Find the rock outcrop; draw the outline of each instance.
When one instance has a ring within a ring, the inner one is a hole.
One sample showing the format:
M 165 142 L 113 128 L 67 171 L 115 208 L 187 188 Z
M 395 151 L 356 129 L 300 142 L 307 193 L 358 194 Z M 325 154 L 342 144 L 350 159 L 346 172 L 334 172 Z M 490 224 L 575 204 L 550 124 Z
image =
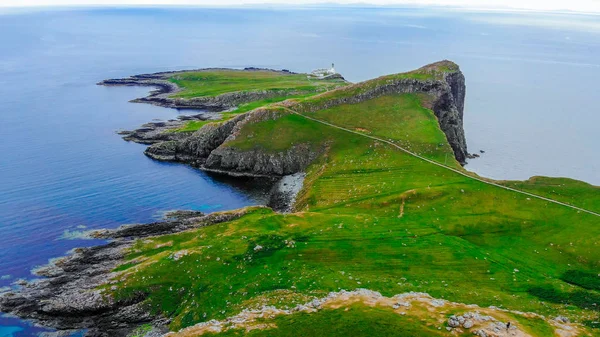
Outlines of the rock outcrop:
M 287 150 L 276 152 L 269 152 L 258 148 L 246 149 L 242 150 L 227 144 L 236 139 L 243 127 L 249 124 L 279 118 L 282 113 L 277 110 L 271 110 L 267 108 L 259 108 L 248 113 L 242 114 L 222 123 L 215 123 L 207 124 L 187 138 L 179 141 L 175 140 L 154 144 L 146 149 L 145 154 L 154 159 L 187 163 L 205 170 L 237 176 L 258 176 L 279 177 L 303 171 L 323 151 L 315 150 L 306 144 L 298 144 L 290 146 Z
M 146 97 L 135 99 L 131 102 L 146 103 L 164 107 L 183 109 L 197 109 L 209 111 L 222 111 L 234 108 L 241 104 L 270 98 L 280 96 L 289 96 L 303 93 L 302 91 L 276 90 L 255 90 L 232 92 L 212 97 L 199 97 L 189 98 L 173 97 L 173 95 L 183 90 L 169 79 L 184 74 L 219 70 L 222 71 L 229 71 L 232 69 L 210 68 L 171 72 L 163 72 L 148 74 L 137 75 L 121 79 L 108 79 L 97 83 L 98 85 L 109 86 L 144 86 L 157 88 Z M 284 75 L 296 74 L 286 70 L 278 70 L 255 68 L 246 68 L 242 71 L 252 72 L 253 71 L 269 71 Z
M 114 278 L 120 274 L 114 269 L 123 263 L 126 252 L 134 243 L 134 239 L 173 233 L 233 220 L 246 214 L 251 208 L 245 208 L 235 211 L 214 213 L 206 215 L 193 211 L 181 211 L 166 213 L 168 220 L 149 224 L 126 225 L 114 230 L 99 230 L 89 233 L 90 237 L 114 240 L 106 245 L 74 249 L 71 254 L 36 270 L 36 275 L 44 278 L 21 284 L 19 289 L 0 294 L 0 312 L 12 314 L 61 331 L 78 330 L 87 329 L 85 337 L 128 336 L 135 327 L 148 322 L 155 326 L 157 331 L 167 332 L 168 319 L 154 314 L 143 304 L 146 297 L 144 293 L 133 294 L 125 299 L 116 299 L 111 292 Z
M 275 211 L 287 213 L 293 211 L 296 198 L 303 186 L 305 175 L 304 173 L 296 173 L 294 174 L 285 176 L 281 179 L 273 186 L 267 206 L 271 207 Z
M 292 146 L 287 150 L 280 152 L 267 152 L 261 149 L 241 150 L 234 147 L 223 146 L 216 149 L 209 155 L 203 167 L 208 170 L 219 171 L 242 175 L 271 176 L 281 176 L 294 174 L 303 171 L 314 160 L 318 157 L 321 151 L 315 151 L 307 144 L 299 144 Z
M 177 119 L 172 119 L 165 121 L 155 121 L 144 124 L 140 128 L 130 131 L 121 131 L 117 132 L 125 140 L 148 145 L 173 140 L 182 140 L 190 136 L 184 132 L 174 132 L 175 130 L 185 126 L 189 121 L 208 121 L 220 118 L 220 114 L 215 113 L 203 112 L 203 113 L 192 115 L 182 115 L 177 117 Z

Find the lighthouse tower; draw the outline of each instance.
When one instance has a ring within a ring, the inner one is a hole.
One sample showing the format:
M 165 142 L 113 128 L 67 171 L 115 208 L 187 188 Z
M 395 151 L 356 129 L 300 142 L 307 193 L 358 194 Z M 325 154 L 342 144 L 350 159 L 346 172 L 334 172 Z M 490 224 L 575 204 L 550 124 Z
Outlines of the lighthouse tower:
M 334 63 L 332 63 L 331 67 L 328 72 L 330 74 L 336 74 L 335 67 L 334 68 Z

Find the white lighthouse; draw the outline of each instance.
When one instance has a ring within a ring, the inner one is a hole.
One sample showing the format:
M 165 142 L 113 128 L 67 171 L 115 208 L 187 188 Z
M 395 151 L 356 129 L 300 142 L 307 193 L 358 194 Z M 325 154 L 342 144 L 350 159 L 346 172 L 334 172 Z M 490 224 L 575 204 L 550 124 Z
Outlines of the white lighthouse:
M 327 69 L 326 68 L 313 70 L 311 73 L 311 76 L 320 79 L 322 79 L 329 76 L 337 74 L 336 69 L 335 71 L 334 63 L 332 63 L 331 66 L 331 68 Z

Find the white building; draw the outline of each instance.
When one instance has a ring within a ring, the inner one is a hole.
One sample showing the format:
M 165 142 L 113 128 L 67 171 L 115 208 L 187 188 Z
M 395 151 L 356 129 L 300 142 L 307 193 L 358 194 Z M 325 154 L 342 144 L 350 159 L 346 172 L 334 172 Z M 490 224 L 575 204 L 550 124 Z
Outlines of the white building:
M 313 77 L 322 78 L 332 75 L 336 74 L 337 73 L 335 70 L 334 64 L 332 62 L 331 68 L 327 69 L 323 68 L 324 69 L 317 69 L 312 71 L 311 74 Z

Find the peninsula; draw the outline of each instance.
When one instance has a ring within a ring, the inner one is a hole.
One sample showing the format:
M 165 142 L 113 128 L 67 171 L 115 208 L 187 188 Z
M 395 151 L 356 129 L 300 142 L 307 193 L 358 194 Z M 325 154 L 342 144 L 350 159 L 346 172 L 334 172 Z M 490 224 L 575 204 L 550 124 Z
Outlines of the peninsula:
M 207 111 L 181 120 L 151 123 L 137 130 L 122 133 L 125 139 L 150 144 L 144 153 L 151 158 L 188 164 L 207 171 L 236 176 L 267 177 L 277 180 L 269 205 L 215 213 L 175 212 L 163 221 L 92 232 L 93 237 L 111 240 L 107 245 L 80 249 L 36 271 L 41 278 L 0 296 L 0 310 L 64 331 L 86 329 L 87 336 L 489 336 L 596 336 L 600 334 L 600 187 L 565 178 L 533 177 L 526 181 L 495 181 L 475 175 L 461 167 L 469 157 L 463 127 L 465 79 L 457 64 L 446 60 L 405 73 L 389 75 L 352 85 L 339 74 L 315 75 L 263 69 L 204 69 L 143 75 L 103 81 L 101 85 L 145 85 L 159 88 L 146 97 L 134 101 L 176 108 L 189 108 Z

